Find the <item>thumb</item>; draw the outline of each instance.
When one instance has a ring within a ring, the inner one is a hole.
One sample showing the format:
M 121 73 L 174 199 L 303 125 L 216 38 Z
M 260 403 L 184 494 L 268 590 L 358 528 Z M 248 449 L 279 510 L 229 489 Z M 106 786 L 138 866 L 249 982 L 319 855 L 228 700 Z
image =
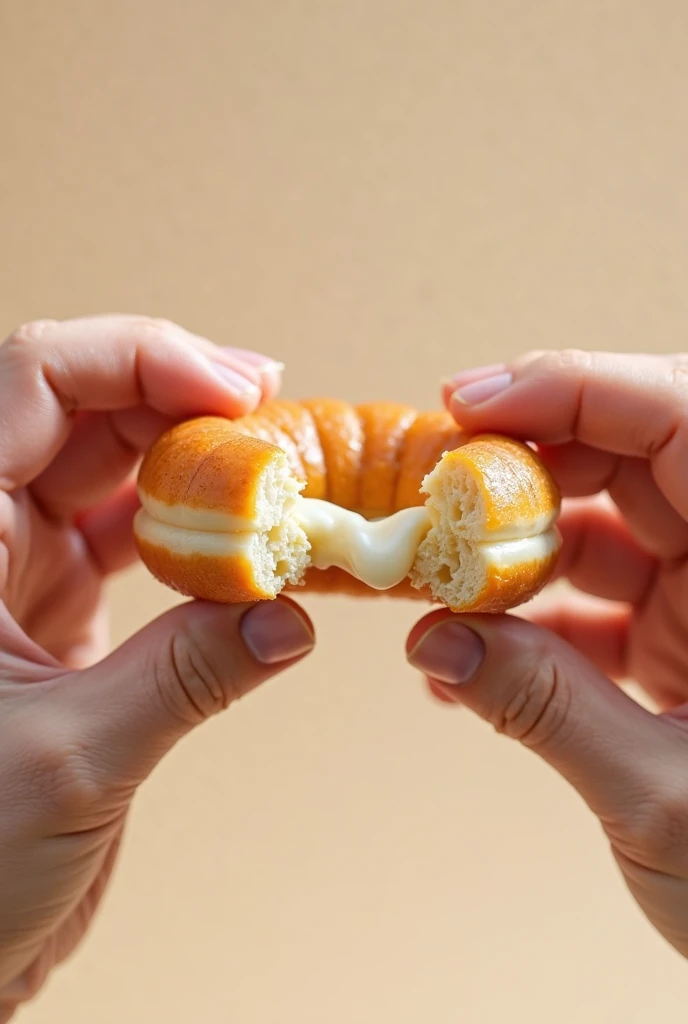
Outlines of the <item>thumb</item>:
M 315 644 L 314 630 L 306 614 L 291 600 L 281 599 L 249 605 L 222 605 L 198 601 L 180 605 L 154 621 L 100 663 L 63 680 L 60 695 L 62 704 L 73 702 L 72 712 L 79 731 L 79 745 L 99 779 L 100 786 L 120 785 L 126 788 L 138 786 L 170 748 L 189 731 L 303 657 Z
M 407 644 L 408 662 L 423 672 L 444 695 L 468 707 L 500 731 L 532 749 L 570 782 L 610 830 L 634 821 L 642 807 L 648 807 L 675 772 L 677 744 L 680 738 L 673 724 L 641 707 L 563 640 L 529 622 L 512 616 L 460 615 L 441 611 L 428 616 L 414 627 Z

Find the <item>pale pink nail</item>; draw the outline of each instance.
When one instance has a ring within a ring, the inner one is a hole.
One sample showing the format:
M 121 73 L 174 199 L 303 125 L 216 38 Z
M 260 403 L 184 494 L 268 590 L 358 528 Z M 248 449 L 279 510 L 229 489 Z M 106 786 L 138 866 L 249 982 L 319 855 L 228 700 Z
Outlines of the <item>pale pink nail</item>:
M 265 376 L 271 374 L 281 374 L 285 369 L 285 362 L 271 360 L 257 366 L 256 369 L 261 376 Z
M 260 353 L 244 349 L 232 348 L 230 353 L 240 361 L 247 364 L 253 368 L 261 375 L 265 374 L 282 372 L 285 368 L 285 363 Z
M 451 396 L 453 400 L 465 405 L 477 405 L 495 397 L 508 388 L 513 382 L 512 374 L 507 372 L 481 379 L 460 388 Z
M 234 395 L 239 398 L 257 398 L 260 394 L 260 389 L 251 381 L 230 367 L 214 361 L 212 365 L 215 372 Z
M 507 370 L 506 364 L 502 363 L 495 363 L 459 372 L 442 380 L 441 383 L 444 387 L 452 388 L 452 392 L 476 381 L 502 373 Z

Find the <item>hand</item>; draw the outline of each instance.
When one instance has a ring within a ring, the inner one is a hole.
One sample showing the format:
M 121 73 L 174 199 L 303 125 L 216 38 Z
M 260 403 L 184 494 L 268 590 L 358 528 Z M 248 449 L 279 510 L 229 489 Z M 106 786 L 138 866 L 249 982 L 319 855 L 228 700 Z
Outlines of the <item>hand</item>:
M 525 356 L 510 367 L 497 366 L 462 374 L 445 385 L 444 398 L 458 422 L 473 433 L 493 430 L 536 442 L 566 496 L 580 499 L 564 505 L 560 524 L 564 542 L 559 572 L 590 597 L 560 602 L 530 616 L 530 623 L 514 616 L 458 616 L 436 611 L 417 624 L 408 639 L 408 657 L 430 680 L 436 694 L 472 709 L 498 729 L 529 747 L 566 778 L 601 821 L 627 885 L 651 922 L 680 953 L 688 957 L 688 359 L 684 356 L 659 357 L 563 352 Z M 656 702 L 658 715 L 642 707 L 613 682 L 635 679 Z M 590 497 L 605 491 L 611 502 Z
M 131 524 L 137 505 L 133 474 L 139 455 L 171 422 L 198 414 L 242 415 L 279 389 L 280 364 L 252 353 L 218 348 L 170 323 L 114 315 L 62 323 L 40 322 L 21 328 L 0 349 L 0 1023 L 9 1020 L 16 1006 L 36 992 L 52 967 L 68 955 L 83 936 L 111 874 L 132 796 L 159 760 L 185 733 L 306 653 L 313 645 L 313 631 L 306 617 L 287 599 L 253 606 L 222 606 L 192 602 L 172 609 L 107 658 L 103 578 L 134 560 Z

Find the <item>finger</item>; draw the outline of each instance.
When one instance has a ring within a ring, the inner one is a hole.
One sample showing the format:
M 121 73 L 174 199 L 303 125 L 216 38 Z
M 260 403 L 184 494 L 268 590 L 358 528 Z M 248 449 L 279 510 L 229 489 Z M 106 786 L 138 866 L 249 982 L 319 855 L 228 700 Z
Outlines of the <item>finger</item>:
M 597 600 L 577 594 L 572 594 L 562 598 L 550 599 L 540 605 L 527 605 L 519 610 L 519 616 L 536 625 L 555 633 L 574 648 L 601 672 L 617 682 L 625 680 L 628 676 L 628 641 L 632 612 L 627 605 Z
M 89 776 L 103 793 L 135 788 L 174 744 L 197 725 L 221 711 L 272 676 L 300 660 L 314 645 L 314 631 L 307 616 L 292 601 L 282 598 L 253 605 L 221 605 L 193 602 L 176 607 L 148 626 L 99 664 L 61 681 L 56 691 L 62 715 L 72 716 L 77 736 L 73 741 L 85 754 Z
M 30 485 L 31 493 L 45 511 L 54 517 L 69 518 L 78 510 L 101 502 L 134 470 L 140 458 L 140 452 L 118 428 L 115 415 L 86 412 L 76 417 L 70 434 L 64 445 L 47 467 Z M 160 421 L 171 423 L 171 418 L 153 414 Z
M 653 467 L 648 460 L 624 458 L 615 477 L 609 484 L 608 493 L 623 515 L 633 535 L 644 549 L 661 559 L 676 559 L 688 553 L 688 523 L 671 504 L 659 488 L 655 480 Z
M 111 497 L 81 513 L 75 521 L 86 543 L 92 558 L 102 576 L 109 575 L 123 570 L 136 561 L 138 557 L 133 535 L 133 521 L 140 504 L 134 479 L 130 479 L 117 489 Z
M 452 376 L 444 378 L 441 382 L 441 391 L 443 403 L 448 406 L 457 389 L 482 380 L 490 380 L 501 377 L 511 371 L 506 363 L 498 362 L 464 370 Z
M 255 410 L 263 395 L 260 386 L 237 371 L 223 349 L 199 346 L 198 341 L 173 324 L 136 318 L 113 316 L 62 322 L 44 321 L 21 328 L 0 348 L 0 407 L 8 427 L 0 438 L 0 485 L 9 490 L 25 485 L 44 471 L 68 438 L 75 413 L 85 410 L 111 412 L 144 404 L 173 420 L 203 414 L 237 416 Z
M 634 631 L 632 656 L 636 671 L 648 691 L 661 709 L 666 710 L 684 704 L 688 698 L 688 679 L 686 673 L 686 628 L 685 615 L 687 578 L 684 564 L 679 563 L 665 568 L 638 616 L 638 629 Z
M 641 855 L 646 836 L 643 830 L 653 825 L 649 809 L 659 805 L 669 783 L 679 794 L 688 782 L 685 739 L 673 723 L 656 717 L 636 703 L 563 640 L 530 623 L 511 616 L 453 616 L 447 611 L 433 612 L 414 627 L 407 642 L 408 661 L 501 733 L 521 742 L 559 772 L 578 792 L 602 821 L 610 835 L 625 836 L 625 849 Z
M 31 491 L 45 509 L 55 516 L 69 517 L 76 510 L 103 500 L 132 470 L 139 458 L 165 430 L 169 429 L 180 418 L 168 416 L 144 405 L 106 413 L 83 412 L 74 416 L 72 430 L 64 445 L 49 465 L 31 484 Z M 264 399 L 274 397 L 280 389 L 282 365 L 260 354 L 236 349 L 225 350 L 221 353 L 223 358 L 237 364 L 259 383 Z M 201 339 L 191 336 L 192 342 L 216 355 L 218 349 Z
M 85 669 L 100 661 L 108 652 L 110 645 L 110 610 L 107 601 L 101 595 L 98 605 L 81 631 L 76 633 L 71 629 L 72 634 L 67 642 L 63 637 L 62 643 L 57 645 L 54 651 L 55 655 L 64 667 L 77 670 Z
M 562 537 L 562 546 L 556 569 L 556 576 L 567 578 L 577 589 L 600 598 L 637 604 L 645 597 L 657 571 L 657 561 L 639 546 L 619 512 L 601 501 L 591 499 L 565 502 L 558 524 Z
M 241 348 L 223 349 L 233 357 L 238 360 L 242 367 L 247 366 L 252 367 L 258 374 L 264 400 L 275 398 L 281 389 L 282 375 L 285 368 L 284 363 L 253 351 Z
M 43 509 L 56 517 L 72 518 L 76 514 L 105 501 L 119 485 L 132 475 L 142 455 L 158 437 L 178 420 L 145 406 L 136 406 L 116 412 L 106 414 L 88 412 L 77 414 L 70 434 L 64 445 L 45 470 L 30 485 L 31 492 Z
M 439 686 L 432 680 L 427 680 L 427 685 L 429 693 L 439 702 L 445 704 L 450 704 L 458 707 L 459 705 Z
M 644 459 L 619 456 L 575 441 L 559 446 L 539 446 L 539 454 L 554 476 L 563 494 L 567 496 L 593 495 L 606 490 L 623 515 L 634 537 L 645 550 L 660 558 L 677 558 L 688 552 L 688 524 L 664 496 L 655 481 L 650 463 Z
M 83 653 L 88 648 L 93 649 L 97 638 L 103 638 L 102 631 L 96 631 L 97 614 L 101 599 L 101 575 L 91 560 L 83 536 L 75 529 L 71 529 L 61 541 L 62 555 L 56 560 L 40 559 L 34 584 L 40 585 L 39 595 L 19 616 L 23 628 L 31 639 L 63 665 L 83 667 Z M 37 549 L 49 552 L 55 527 L 46 520 L 45 527 L 38 526 L 39 534 L 33 539 Z M 98 657 L 103 656 L 108 647 L 102 646 Z
M 188 330 L 173 322 L 156 318 L 155 323 L 176 334 L 184 341 L 190 341 L 208 356 L 210 360 L 215 360 L 220 352 L 223 364 L 230 366 L 243 377 L 247 377 L 261 388 L 265 400 L 275 397 L 281 388 L 282 374 L 285 368 L 284 363 L 262 353 L 242 348 L 218 344 Z M 142 317 L 129 315 L 126 319 L 140 321 Z
M 561 444 L 574 440 L 614 454 L 650 459 L 655 479 L 667 499 L 683 517 L 688 517 L 688 477 L 683 471 L 688 450 L 688 393 L 685 357 L 612 354 L 562 351 L 523 357 L 507 371 L 463 385 L 460 374 L 454 380 L 456 389 L 448 404 L 458 423 L 473 433 L 485 430 L 497 431 L 545 444 Z

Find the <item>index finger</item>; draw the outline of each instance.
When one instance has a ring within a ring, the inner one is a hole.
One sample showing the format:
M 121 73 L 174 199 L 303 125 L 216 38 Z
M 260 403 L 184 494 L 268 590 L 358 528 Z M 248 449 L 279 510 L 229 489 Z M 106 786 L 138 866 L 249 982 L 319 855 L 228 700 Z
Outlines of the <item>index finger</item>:
M 0 433 L 0 486 L 9 491 L 27 484 L 46 468 L 68 438 L 73 414 L 82 410 L 113 411 L 144 404 L 159 413 L 176 419 L 205 414 L 233 417 L 253 411 L 262 399 L 260 363 L 239 374 L 235 356 L 169 322 L 140 317 L 112 315 L 60 322 L 41 321 L 19 328 L 0 349 L 0 407 L 3 429 Z M 268 373 L 278 364 L 263 356 Z
M 684 517 L 688 515 L 688 476 L 684 471 L 688 442 L 688 358 L 684 355 L 650 356 L 566 350 L 528 356 L 486 377 L 459 374 L 445 385 L 445 401 L 458 423 L 473 433 L 489 430 L 548 445 L 576 441 L 618 455 L 650 459 L 654 478 L 669 501 Z

